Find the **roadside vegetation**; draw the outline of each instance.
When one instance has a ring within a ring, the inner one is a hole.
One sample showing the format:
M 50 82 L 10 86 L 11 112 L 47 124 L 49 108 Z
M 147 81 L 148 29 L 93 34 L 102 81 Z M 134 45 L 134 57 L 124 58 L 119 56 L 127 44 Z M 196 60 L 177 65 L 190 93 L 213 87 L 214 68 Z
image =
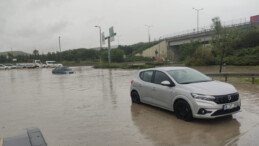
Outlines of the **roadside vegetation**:
M 194 41 L 190 43 L 181 45 L 179 49 L 180 53 L 180 61 L 184 61 L 186 65 L 191 66 L 217 65 L 220 65 L 219 72 L 222 72 L 222 65 L 240 65 L 238 66 L 252 65 L 254 66 L 259 65 L 259 31 L 253 26 L 246 28 L 239 29 L 233 28 L 226 28 L 221 25 L 220 19 L 217 17 L 212 19 L 213 23 L 213 27 L 215 31 L 213 35 L 212 34 L 213 40 L 209 43 L 212 45 L 204 45 L 198 41 Z
M 32 54 L 18 55 L 14 55 L 10 52 L 6 55 L 0 55 L 0 63 L 11 63 L 14 58 L 18 60 L 15 62 L 27 62 L 27 60 L 33 59 L 40 60 L 43 62 L 50 60 L 53 60 L 61 63 L 68 66 L 75 66 L 90 65 L 107 66 L 108 58 L 108 52 L 107 48 L 102 49 L 101 51 L 93 49 L 81 48 L 77 49 L 75 49 L 59 52 L 50 52 L 46 54 L 40 54 L 38 50 L 34 50 Z M 115 49 L 111 49 L 111 58 L 112 62 L 116 64 L 120 63 L 131 62 L 146 62 L 153 61 L 154 58 L 148 58 L 140 56 L 135 56 L 135 54 L 140 53 L 144 50 L 158 43 L 159 42 L 151 42 L 149 43 L 138 43 L 133 45 L 125 46 L 119 46 Z M 110 65 L 111 68 L 114 65 Z

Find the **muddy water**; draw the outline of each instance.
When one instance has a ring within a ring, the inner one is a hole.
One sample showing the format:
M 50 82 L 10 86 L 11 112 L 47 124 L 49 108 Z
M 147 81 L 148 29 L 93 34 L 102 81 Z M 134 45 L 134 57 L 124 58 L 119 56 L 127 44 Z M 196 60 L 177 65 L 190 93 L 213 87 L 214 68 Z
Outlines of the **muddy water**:
M 242 98 L 242 111 L 232 117 L 221 118 L 214 120 L 195 120 L 192 122 L 185 122 L 177 119 L 173 113 L 150 106 L 141 104 L 142 105 L 131 104 L 129 93 L 130 80 L 133 79 L 137 72 L 136 70 L 118 70 L 96 69 L 89 67 L 75 67 L 76 74 L 70 75 L 55 75 L 51 74 L 51 69 L 17 70 L 0 71 L 0 137 L 7 137 L 16 135 L 23 132 L 27 128 L 36 127 L 40 128 L 49 146 L 73 146 L 96 145 L 192 145 L 259 145 L 259 86 L 250 84 L 234 84 L 238 90 Z

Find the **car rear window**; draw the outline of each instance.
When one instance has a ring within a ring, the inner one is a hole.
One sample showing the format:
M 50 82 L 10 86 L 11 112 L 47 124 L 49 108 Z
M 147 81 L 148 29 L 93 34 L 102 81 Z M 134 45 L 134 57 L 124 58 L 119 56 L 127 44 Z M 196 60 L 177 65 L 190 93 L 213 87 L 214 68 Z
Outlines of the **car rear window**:
M 140 73 L 140 77 L 143 81 L 150 82 L 152 81 L 153 71 L 144 71 Z

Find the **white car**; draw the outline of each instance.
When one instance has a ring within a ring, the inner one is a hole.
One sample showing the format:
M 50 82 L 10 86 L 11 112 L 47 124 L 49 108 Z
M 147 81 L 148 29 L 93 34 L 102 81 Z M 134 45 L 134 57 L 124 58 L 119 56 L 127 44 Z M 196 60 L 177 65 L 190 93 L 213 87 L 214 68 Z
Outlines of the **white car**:
M 176 114 L 177 117 L 186 121 L 192 120 L 194 118 L 213 118 L 231 115 L 238 112 L 241 106 L 241 100 L 237 91 L 231 84 L 213 80 L 209 77 L 203 74 L 196 70 L 186 67 L 164 67 L 162 68 L 157 68 L 141 70 L 138 74 L 135 79 L 131 81 L 131 86 L 130 90 L 131 98 L 133 103 L 141 103 L 141 102 L 162 108 L 172 111 Z
M 2 64 L 1 64 L 0 65 L 0 70 L 4 70 L 8 68 L 4 65 Z
M 57 67 L 62 67 L 64 65 L 60 64 L 57 64 L 56 61 L 46 61 L 46 67 L 56 68 Z
M 11 64 L 6 64 L 5 67 L 6 65 L 7 69 L 13 69 L 17 68 L 15 65 Z

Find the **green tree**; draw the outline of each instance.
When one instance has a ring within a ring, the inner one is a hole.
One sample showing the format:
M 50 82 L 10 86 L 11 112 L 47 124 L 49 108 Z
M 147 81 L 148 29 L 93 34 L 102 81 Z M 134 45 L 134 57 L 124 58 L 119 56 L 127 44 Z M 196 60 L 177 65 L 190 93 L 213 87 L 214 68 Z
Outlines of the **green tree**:
M 212 37 L 213 51 L 216 56 L 219 57 L 219 63 L 220 67 L 219 71 L 220 73 L 222 72 L 223 58 L 232 53 L 233 53 L 233 44 L 238 38 L 239 40 L 238 34 L 235 28 L 224 28 L 221 24 L 219 17 L 216 17 L 212 19 L 213 24 L 212 26 L 214 30 L 214 33 Z
M 159 51 L 155 50 L 156 58 L 158 53 L 158 52 Z
M 188 57 L 194 56 L 193 55 L 197 49 L 201 46 L 201 43 L 198 41 L 190 41 L 192 42 L 180 45 L 179 52 L 180 50 L 179 54 L 180 52 L 180 60 L 183 61 Z
M 111 51 L 111 60 L 115 62 L 123 62 L 124 61 L 123 54 L 124 56 L 124 52 L 121 50 L 119 49 L 115 49 Z
M 33 54 L 35 58 L 35 59 L 39 57 L 39 51 L 35 49 L 34 51 L 33 49 Z
M 213 54 L 212 55 L 212 50 L 210 46 L 200 46 L 194 53 L 192 57 L 188 56 L 186 60 L 186 65 L 211 65 L 215 64 L 215 60 Z

